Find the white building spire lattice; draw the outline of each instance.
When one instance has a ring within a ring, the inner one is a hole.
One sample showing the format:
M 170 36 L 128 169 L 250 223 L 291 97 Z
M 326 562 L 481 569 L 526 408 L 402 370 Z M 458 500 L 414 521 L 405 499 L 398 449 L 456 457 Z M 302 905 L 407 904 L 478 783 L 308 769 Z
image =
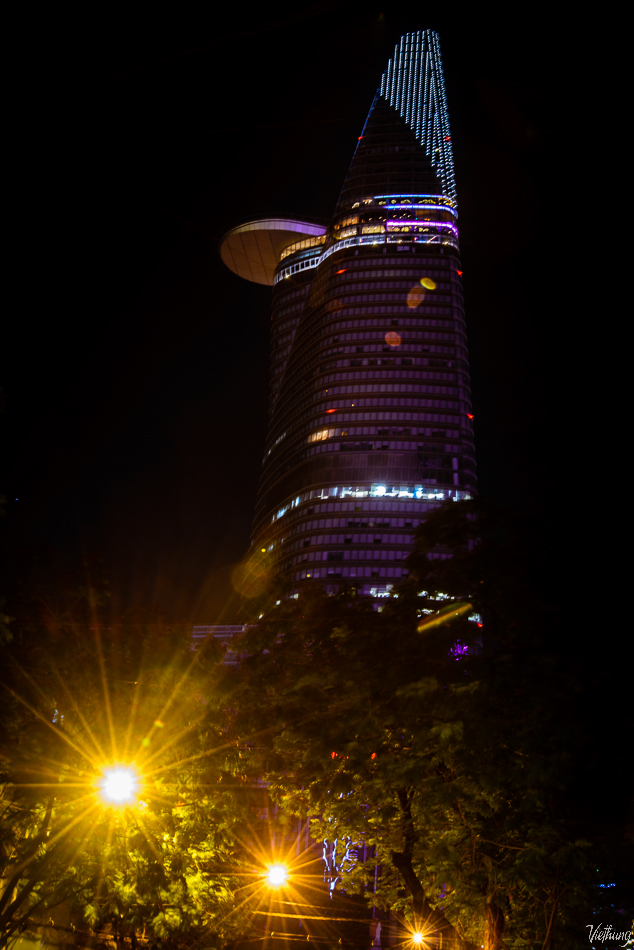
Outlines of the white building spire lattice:
M 403 35 L 381 79 L 380 93 L 399 113 L 412 129 L 430 160 L 433 168 L 442 184 L 443 194 L 450 199 L 457 209 L 457 202 L 452 145 L 440 48 L 438 36 L 434 31 L 427 30 Z

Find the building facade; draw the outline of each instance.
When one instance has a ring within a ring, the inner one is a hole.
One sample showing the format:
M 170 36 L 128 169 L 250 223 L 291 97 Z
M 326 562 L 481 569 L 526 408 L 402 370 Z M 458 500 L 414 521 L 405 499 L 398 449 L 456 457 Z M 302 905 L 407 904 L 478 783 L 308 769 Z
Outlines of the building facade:
M 381 597 L 405 573 L 414 531 L 430 510 L 447 500 L 469 497 L 476 488 L 474 445 L 451 138 L 438 36 L 432 30 L 403 35 L 388 65 L 362 131 L 332 219 L 328 225 L 296 219 L 259 219 L 235 228 L 222 239 L 222 259 L 238 275 L 273 287 L 269 425 L 255 516 L 247 584 L 270 572 L 281 573 L 299 586 L 311 578 L 336 582 L 343 577 L 365 593 Z

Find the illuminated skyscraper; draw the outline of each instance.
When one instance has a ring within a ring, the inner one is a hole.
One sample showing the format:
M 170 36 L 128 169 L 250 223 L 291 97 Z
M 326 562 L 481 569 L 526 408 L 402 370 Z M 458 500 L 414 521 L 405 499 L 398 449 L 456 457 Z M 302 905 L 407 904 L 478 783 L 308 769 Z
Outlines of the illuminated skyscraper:
M 476 478 L 452 148 L 438 36 L 432 30 L 403 35 L 383 75 L 328 228 L 294 218 L 249 221 L 224 235 L 221 257 L 234 272 L 250 280 L 273 286 L 269 427 L 253 529 L 252 577 L 271 569 L 299 583 L 309 578 L 346 578 L 368 593 L 381 596 L 403 573 L 416 526 L 443 500 L 463 498 L 475 490 Z

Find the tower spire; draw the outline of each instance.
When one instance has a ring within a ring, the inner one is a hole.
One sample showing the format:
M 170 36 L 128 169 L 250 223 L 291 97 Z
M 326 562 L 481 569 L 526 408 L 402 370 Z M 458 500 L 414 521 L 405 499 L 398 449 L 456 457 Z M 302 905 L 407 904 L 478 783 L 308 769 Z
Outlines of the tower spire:
M 438 36 L 434 31 L 426 30 L 402 36 L 381 78 L 380 95 L 392 105 L 414 133 L 417 140 L 423 148 L 442 184 L 443 194 L 452 200 L 457 209 L 457 202 L 451 136 L 448 114 L 442 61 Z

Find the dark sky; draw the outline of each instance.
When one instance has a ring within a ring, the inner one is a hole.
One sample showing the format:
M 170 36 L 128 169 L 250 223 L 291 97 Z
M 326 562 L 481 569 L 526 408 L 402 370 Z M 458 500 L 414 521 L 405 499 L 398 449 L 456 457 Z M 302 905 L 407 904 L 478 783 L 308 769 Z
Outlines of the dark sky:
M 401 32 L 429 27 L 440 31 L 454 144 L 481 493 L 498 500 L 545 508 L 566 524 L 577 524 L 578 476 L 571 466 L 579 430 L 579 326 L 585 318 L 586 291 L 574 257 L 575 222 L 563 213 L 577 179 L 578 73 L 569 52 L 577 37 L 544 21 L 539 11 L 484 17 L 426 16 L 432 4 L 399 5 L 397 14 L 372 1 L 310 5 L 277 4 L 254 12 L 237 3 L 218 14 L 135 13 L 104 7 L 89 20 L 32 22 L 16 37 L 18 122 L 13 141 L 12 193 L 19 208 L 12 227 L 16 286 L 2 338 L 1 382 L 5 392 L 0 488 L 9 498 L 2 529 L 2 563 L 8 588 L 30 553 L 48 547 L 66 565 L 87 554 L 103 556 L 117 606 L 157 604 L 170 616 L 202 623 L 232 618 L 230 570 L 246 551 L 265 435 L 270 290 L 243 281 L 222 267 L 217 241 L 232 224 L 269 212 L 330 218 L 381 73 Z

